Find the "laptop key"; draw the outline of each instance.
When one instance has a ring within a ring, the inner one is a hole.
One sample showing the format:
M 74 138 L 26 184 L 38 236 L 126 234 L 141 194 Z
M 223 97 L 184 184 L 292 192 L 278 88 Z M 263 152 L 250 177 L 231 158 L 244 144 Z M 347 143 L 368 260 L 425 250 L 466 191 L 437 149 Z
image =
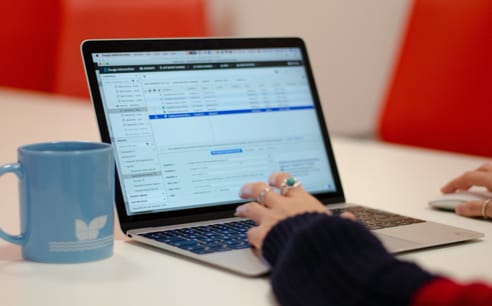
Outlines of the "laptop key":
M 214 251 L 217 252 L 221 252 L 230 250 L 233 248 L 231 248 L 226 244 L 218 244 L 214 245 L 212 245 L 208 246 Z
M 170 245 L 182 248 L 184 248 L 188 246 L 196 246 L 199 242 L 195 240 L 190 240 L 182 239 L 184 240 L 180 240 L 167 242 L 166 243 Z
M 206 247 L 207 248 L 201 247 L 203 248 L 198 248 L 187 250 L 188 251 L 189 251 L 196 254 L 202 255 L 216 252 L 216 251 L 210 248 Z

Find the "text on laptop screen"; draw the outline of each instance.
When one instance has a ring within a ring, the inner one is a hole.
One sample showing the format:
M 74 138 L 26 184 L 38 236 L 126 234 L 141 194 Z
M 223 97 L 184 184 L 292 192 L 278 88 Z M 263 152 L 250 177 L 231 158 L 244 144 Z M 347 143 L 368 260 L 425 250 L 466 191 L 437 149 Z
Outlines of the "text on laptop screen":
M 115 154 L 122 192 L 128 215 L 184 209 L 243 202 L 237 194 L 241 186 L 249 181 L 265 181 L 273 171 L 287 171 L 300 179 L 305 189 L 313 193 L 335 191 L 335 185 L 327 157 L 306 72 L 304 67 L 301 50 L 294 48 L 269 48 L 265 49 L 247 49 L 114 53 L 92 53 L 109 131 Z

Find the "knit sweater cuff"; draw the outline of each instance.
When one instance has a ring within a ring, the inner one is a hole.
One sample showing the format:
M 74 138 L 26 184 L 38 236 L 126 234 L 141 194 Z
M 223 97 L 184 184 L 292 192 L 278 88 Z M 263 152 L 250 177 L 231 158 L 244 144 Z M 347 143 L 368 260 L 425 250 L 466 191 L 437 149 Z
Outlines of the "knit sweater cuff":
M 308 213 L 286 219 L 276 225 L 269 233 L 263 243 L 263 256 L 272 266 L 272 287 L 281 305 L 323 305 L 331 303 L 335 305 L 408 305 L 413 294 L 434 277 L 414 264 L 398 260 L 386 251 L 380 241 L 361 224 L 338 217 L 332 217 L 322 214 Z
M 314 219 L 318 218 L 320 214 L 316 213 L 306 213 L 289 218 L 282 221 L 272 228 L 264 240 L 262 251 L 263 257 L 269 262 L 271 266 L 275 265 L 279 254 L 282 252 L 290 238 L 296 232 L 304 230 L 306 226 L 310 225 Z

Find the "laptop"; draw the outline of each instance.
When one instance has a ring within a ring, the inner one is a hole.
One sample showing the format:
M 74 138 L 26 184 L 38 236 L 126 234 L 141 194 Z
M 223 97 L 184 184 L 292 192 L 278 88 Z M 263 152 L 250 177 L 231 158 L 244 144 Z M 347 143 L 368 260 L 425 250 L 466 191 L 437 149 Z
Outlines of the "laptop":
M 342 186 L 305 45 L 300 38 L 195 38 L 191 39 L 87 40 L 81 46 L 85 69 L 102 140 L 113 145 L 116 164 L 116 207 L 122 231 L 136 241 L 247 276 L 258 276 L 268 272 L 270 266 L 247 244 L 246 233 L 254 222 L 234 217 L 236 206 L 247 201 L 239 198 L 238 193 L 243 184 L 254 181 L 265 181 L 273 171 L 286 171 L 300 179 L 305 188 L 336 213 L 350 210 L 380 238 L 389 251 L 395 253 L 479 238 L 483 234 L 475 232 L 346 203 Z

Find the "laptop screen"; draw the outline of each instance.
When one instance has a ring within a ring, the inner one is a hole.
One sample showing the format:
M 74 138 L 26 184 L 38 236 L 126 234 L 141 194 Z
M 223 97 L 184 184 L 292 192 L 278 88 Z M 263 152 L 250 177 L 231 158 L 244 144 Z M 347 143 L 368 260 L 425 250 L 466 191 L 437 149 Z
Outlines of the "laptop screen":
M 336 184 L 329 161 L 301 48 L 293 47 L 213 49 L 131 52 L 100 52 L 91 54 L 110 140 L 113 145 L 120 186 L 127 216 L 181 210 L 245 202 L 237 195 L 244 182 L 265 181 L 273 171 L 286 171 L 300 179 L 305 189 L 316 194 L 336 191 Z

